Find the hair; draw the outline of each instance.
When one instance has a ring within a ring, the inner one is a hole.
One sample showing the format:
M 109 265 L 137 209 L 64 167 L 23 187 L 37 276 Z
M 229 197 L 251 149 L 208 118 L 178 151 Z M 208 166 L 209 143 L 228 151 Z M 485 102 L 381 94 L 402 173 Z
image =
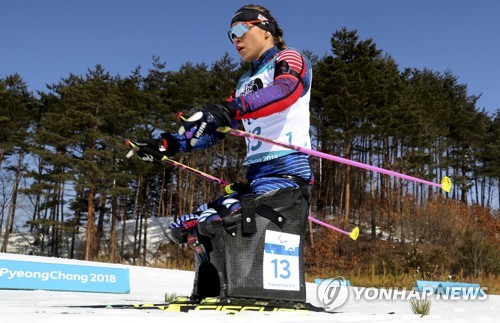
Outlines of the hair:
M 271 14 L 269 10 L 261 5 L 250 4 L 242 7 L 238 10 L 245 9 L 252 9 L 260 11 L 266 13 L 272 20 L 271 22 L 275 25 L 274 45 L 277 47 L 281 50 L 283 50 L 287 48 L 287 46 L 283 38 L 283 31 L 279 26 L 276 20 Z

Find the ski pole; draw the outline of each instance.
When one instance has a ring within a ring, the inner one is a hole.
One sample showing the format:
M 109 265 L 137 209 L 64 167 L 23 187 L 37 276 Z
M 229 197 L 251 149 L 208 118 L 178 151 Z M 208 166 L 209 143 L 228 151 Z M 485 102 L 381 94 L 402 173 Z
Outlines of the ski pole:
M 311 217 L 307 218 L 312 222 L 316 223 L 327 228 L 331 229 L 343 234 L 347 235 L 353 239 L 354 240 L 356 240 L 359 235 L 359 229 L 360 228 L 356 227 L 350 232 L 348 232 L 339 228 L 321 221 L 315 218 Z
M 149 154 L 152 158 L 160 161 L 175 166 L 199 176 L 208 179 L 217 183 L 224 186 L 225 190 L 228 194 L 233 192 L 230 187 L 230 183 L 228 182 L 208 174 L 186 165 L 175 161 L 162 154 L 158 151 L 151 149 L 147 147 L 142 147 L 143 153 Z M 359 235 L 359 228 L 355 227 L 351 232 L 346 231 L 321 221 L 313 217 L 308 216 L 308 220 L 343 234 L 348 235 L 351 239 L 356 240 Z M 132 148 L 126 155 L 127 158 L 131 158 L 136 150 L 137 151 L 141 148 L 135 145 L 131 140 L 127 139 L 126 143 L 128 147 Z
M 127 139 L 125 144 L 132 149 L 126 154 L 127 158 L 133 157 L 134 151 L 138 151 L 142 149 L 144 153 L 149 154 L 152 158 L 162 162 L 167 163 L 205 178 L 215 182 L 221 185 L 227 186 L 229 183 L 213 176 L 191 167 L 171 159 L 166 156 L 162 154 L 158 151 L 147 147 L 143 147 L 141 148 L 135 145 L 131 140 Z
M 217 129 L 220 132 L 242 137 L 255 139 L 272 144 L 314 156 L 338 162 L 356 167 L 365 169 L 376 172 L 424 184 L 440 188 L 447 192 L 450 192 L 451 186 L 451 180 L 446 176 L 443 177 L 440 184 L 433 182 L 410 176 L 397 172 L 359 162 L 329 154 L 328 154 L 311 149 L 290 144 L 282 142 L 269 138 L 228 127 L 222 127 Z

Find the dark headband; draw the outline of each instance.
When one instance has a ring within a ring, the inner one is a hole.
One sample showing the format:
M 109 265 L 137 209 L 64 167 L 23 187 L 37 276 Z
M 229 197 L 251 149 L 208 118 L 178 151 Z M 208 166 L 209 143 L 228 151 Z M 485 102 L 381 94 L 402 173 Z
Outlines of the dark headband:
M 236 22 L 244 22 L 258 20 L 264 21 L 263 22 L 255 25 L 262 29 L 270 32 L 275 37 L 275 26 L 274 21 L 272 17 L 266 13 L 259 10 L 253 9 L 241 9 L 236 12 L 232 18 L 231 25 Z

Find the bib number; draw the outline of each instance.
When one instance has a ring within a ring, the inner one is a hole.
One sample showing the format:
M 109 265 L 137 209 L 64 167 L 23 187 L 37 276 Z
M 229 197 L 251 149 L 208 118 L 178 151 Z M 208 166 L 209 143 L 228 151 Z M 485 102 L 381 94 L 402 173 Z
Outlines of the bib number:
M 266 232 L 263 262 L 263 277 L 264 289 L 287 290 L 300 291 L 299 268 L 300 235 L 298 235 L 267 230 Z

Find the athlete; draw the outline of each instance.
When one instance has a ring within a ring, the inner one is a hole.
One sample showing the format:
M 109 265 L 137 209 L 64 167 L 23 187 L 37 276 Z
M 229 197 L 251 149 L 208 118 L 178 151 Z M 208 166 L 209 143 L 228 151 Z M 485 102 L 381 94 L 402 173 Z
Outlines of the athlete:
M 236 128 L 243 124 L 245 131 L 311 149 L 309 130 L 309 106 L 312 76 L 311 64 L 299 51 L 287 47 L 283 38 L 283 32 L 275 19 L 266 8 L 256 5 L 248 5 L 240 8 L 232 17 L 228 36 L 241 58 L 251 64 L 251 68 L 239 79 L 234 94 L 223 102 L 202 108 L 184 121 L 177 134 L 163 133 L 158 140 L 144 140 L 134 141 L 135 146 L 157 149 L 166 156 L 171 156 L 179 151 L 183 152 L 208 148 L 224 138 L 224 134 L 218 132 L 217 128 L 227 126 Z M 273 191 L 287 188 L 312 185 L 313 178 L 308 158 L 305 154 L 253 139 L 247 139 L 247 153 L 244 163 L 247 168 L 246 177 L 249 183 L 234 186 L 238 192 L 201 206 L 192 214 L 184 215 L 170 226 L 169 235 L 176 243 L 185 243 L 190 232 L 197 229 L 199 234 L 211 238 L 221 229 L 221 217 L 233 214 L 240 210 L 240 194 L 250 192 L 257 196 Z M 146 161 L 152 161 L 149 155 L 138 150 L 138 156 Z

